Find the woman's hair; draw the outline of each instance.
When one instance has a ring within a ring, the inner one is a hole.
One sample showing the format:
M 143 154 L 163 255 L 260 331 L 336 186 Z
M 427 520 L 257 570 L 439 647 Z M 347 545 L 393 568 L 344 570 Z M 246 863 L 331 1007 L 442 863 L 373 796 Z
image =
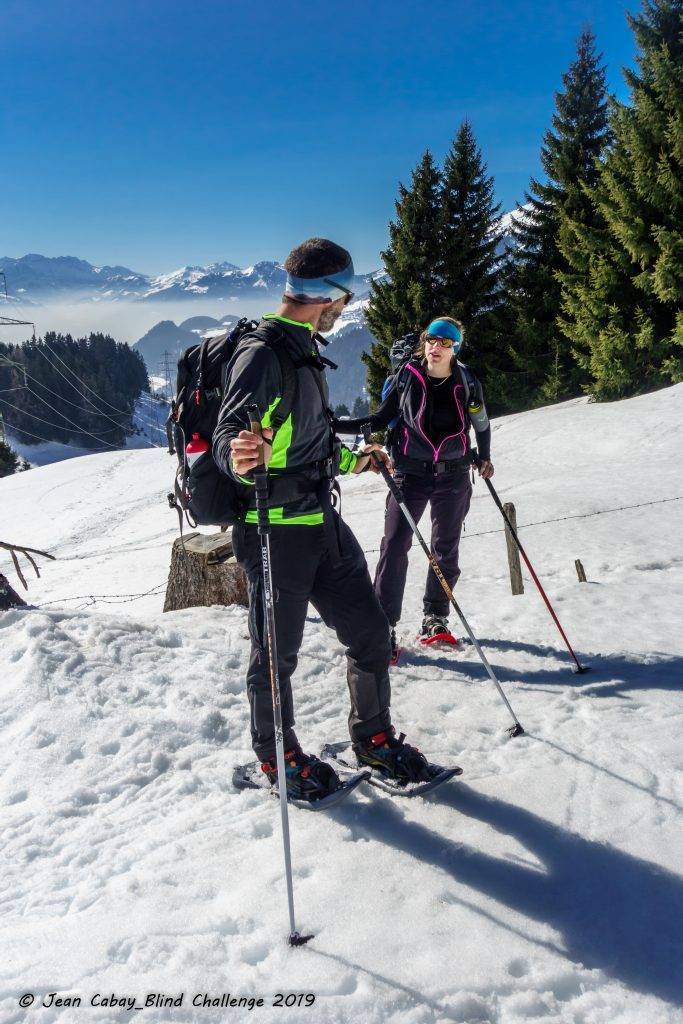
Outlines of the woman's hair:
M 427 328 L 420 335 L 419 344 L 416 350 L 416 355 L 423 360 L 426 358 L 426 351 L 425 347 L 427 338 Z M 434 320 L 443 320 L 454 325 L 459 329 L 464 341 L 464 328 L 461 322 L 448 316 L 433 317 L 430 323 Z M 451 361 L 451 366 L 457 358 L 457 354 L 453 353 Z

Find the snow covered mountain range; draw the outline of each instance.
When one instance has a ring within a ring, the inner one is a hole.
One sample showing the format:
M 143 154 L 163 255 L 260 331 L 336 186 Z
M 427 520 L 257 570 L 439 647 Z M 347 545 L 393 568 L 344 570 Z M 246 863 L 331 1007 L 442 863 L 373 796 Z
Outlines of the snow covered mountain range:
M 366 369 L 360 357 L 363 352 L 368 351 L 373 339 L 365 323 L 364 308 L 367 300 L 359 299 L 347 306 L 327 338 L 329 343 L 325 355 L 338 365 L 338 370 L 330 370 L 327 375 L 333 407 L 344 402 L 351 407 L 355 399 L 363 393 Z M 226 315 L 219 318 L 204 316 L 194 316 L 178 324 L 171 320 L 160 321 L 134 344 L 142 355 L 151 376 L 159 376 L 164 370 L 164 364 L 167 357 L 173 371 L 180 354 L 188 347 L 197 343 L 207 330 L 233 326 L 237 322 L 238 316 Z M 265 303 L 263 312 L 267 312 Z
M 0 289 L 0 310 L 4 303 L 9 305 L 43 303 L 51 299 L 69 297 L 92 301 L 119 300 L 150 301 L 211 299 L 268 298 L 281 294 L 285 276 L 283 266 L 275 261 L 261 261 L 243 269 L 229 262 L 218 262 L 205 266 L 186 266 L 170 272 L 149 276 L 122 266 L 94 266 L 85 260 L 73 256 L 48 257 L 33 253 L 18 258 L 0 257 L 0 272 L 6 276 L 8 297 Z M 502 215 L 494 228 L 501 234 L 501 252 L 512 224 L 520 215 L 517 209 Z M 359 297 L 368 292 L 372 278 L 380 272 L 357 275 L 354 289 Z
M 4 302 L 42 302 L 67 297 L 93 301 L 131 300 L 140 301 L 253 298 L 276 296 L 282 293 L 286 273 L 280 263 L 273 261 L 262 261 L 243 269 L 227 262 L 215 263 L 204 267 L 186 266 L 172 272 L 153 276 L 138 273 L 125 267 L 96 267 L 84 260 L 74 257 L 47 257 L 37 254 L 29 254 L 19 258 L 0 257 L 0 270 L 7 279 L 8 300 L 0 291 L 0 310 Z M 367 292 L 373 274 L 357 275 L 355 288 L 359 294 Z
M 522 596 L 511 597 L 501 517 L 478 481 L 462 542 L 458 597 L 527 733 L 513 741 L 505 735 L 509 717 L 469 643 L 451 654 L 424 650 L 410 641 L 420 620 L 426 560 L 413 546 L 401 627 L 407 654 L 392 672 L 393 720 L 432 759 L 461 764 L 464 775 L 428 798 L 401 800 L 365 786 L 345 805 L 322 815 L 291 809 L 296 921 L 315 938 L 301 950 L 289 948 L 278 802 L 232 788 L 232 768 L 252 756 L 244 678 L 249 655 L 247 611 L 236 605 L 161 613 L 177 519 L 165 501 L 175 461 L 162 450 L 118 451 L 73 459 L 0 480 L 0 539 L 39 547 L 58 556 L 29 581 L 31 608 L 0 613 L 0 842 L 2 903 L 0 1021 L 38 1020 L 51 991 L 82 1004 L 53 1003 L 41 1018 L 57 1024 L 125 1022 L 135 1015 L 101 1000 L 157 993 L 183 1001 L 181 1008 L 139 1010 L 141 1022 L 296 1024 L 682 1024 L 683 898 L 680 860 L 683 559 L 679 470 L 682 384 L 656 393 L 601 406 L 582 399 L 493 421 L 494 480 L 503 500 L 515 502 L 523 541 L 575 648 L 592 672 L 577 677 L 531 580 Z M 348 706 L 344 650 L 311 608 L 294 681 L 298 732 L 308 750 L 345 735 Z M 367 474 L 342 482 L 343 512 L 374 568 L 382 532 L 386 490 L 380 478 Z M 263 997 L 263 1007 L 202 1008 L 202 998 L 222 995 Z M 313 993 L 315 1006 L 273 1007 L 276 993 Z M 19 588 L 9 555 L 0 551 L 0 570 Z M 590 582 L 579 583 L 573 566 L 580 556 Z M 27 992 L 37 999 L 28 1015 L 18 1004 Z

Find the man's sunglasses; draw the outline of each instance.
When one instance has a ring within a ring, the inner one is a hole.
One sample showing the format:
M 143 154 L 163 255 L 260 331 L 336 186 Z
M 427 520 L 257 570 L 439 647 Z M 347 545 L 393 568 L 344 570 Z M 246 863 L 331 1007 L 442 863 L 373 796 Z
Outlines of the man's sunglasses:
M 353 300 L 354 296 L 354 292 L 350 290 L 343 285 L 336 281 L 328 279 L 323 279 L 325 283 L 331 285 L 345 293 L 345 305 L 347 305 Z
M 453 339 L 445 337 L 433 336 L 430 335 L 426 337 L 426 343 L 433 344 L 437 344 L 441 347 L 445 349 L 452 348 L 454 344 Z

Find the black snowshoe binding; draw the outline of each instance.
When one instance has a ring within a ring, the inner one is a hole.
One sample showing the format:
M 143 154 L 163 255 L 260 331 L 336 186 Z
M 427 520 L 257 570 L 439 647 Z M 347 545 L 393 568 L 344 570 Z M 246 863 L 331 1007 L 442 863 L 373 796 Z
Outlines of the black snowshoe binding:
M 398 662 L 400 655 L 400 648 L 395 627 L 392 627 L 390 633 L 391 654 L 390 665 L 395 666 Z
M 449 630 L 447 617 L 431 614 L 425 616 L 422 623 L 421 632 L 418 639 L 422 645 L 429 646 L 435 645 L 437 646 L 446 645 L 457 646 L 457 640 Z
M 421 636 L 426 637 L 430 637 L 449 632 L 448 625 L 448 620 L 446 616 L 431 615 L 424 615 L 421 630 Z
M 331 766 L 314 755 L 305 754 L 298 745 L 285 753 L 286 786 L 288 798 L 295 800 L 314 802 L 329 796 L 342 788 L 342 780 Z M 261 768 L 273 787 L 277 787 L 278 777 L 276 760 L 274 759 L 261 763 Z
M 361 743 L 354 743 L 353 748 L 360 767 L 367 766 L 398 785 L 431 781 L 433 776 L 430 764 L 418 749 L 404 742 L 405 734 L 401 733 L 397 739 L 393 726 L 387 730 L 373 736 Z

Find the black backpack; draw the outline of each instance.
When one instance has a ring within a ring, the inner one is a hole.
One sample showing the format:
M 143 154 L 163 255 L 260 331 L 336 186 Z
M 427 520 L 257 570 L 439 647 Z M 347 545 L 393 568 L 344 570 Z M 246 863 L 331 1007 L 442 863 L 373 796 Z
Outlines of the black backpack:
M 223 396 L 223 386 L 227 371 L 241 341 L 246 337 L 260 336 L 271 348 L 279 360 L 283 378 L 283 393 L 271 420 L 271 425 L 276 432 L 289 415 L 296 393 L 297 383 L 295 366 L 284 346 L 276 344 L 283 333 L 275 323 L 260 327 L 256 322 L 244 318 L 232 329 L 205 339 L 199 344 L 188 348 L 179 359 L 175 394 L 166 426 L 170 454 L 177 454 L 178 462 L 173 493 L 168 494 L 169 505 L 178 512 L 181 535 L 184 515 L 191 527 L 199 525 L 230 526 L 244 515 L 252 489 L 238 483 L 220 471 L 213 458 L 211 447 Z M 195 434 L 208 445 L 207 451 L 189 466 L 186 454 L 186 447 Z

